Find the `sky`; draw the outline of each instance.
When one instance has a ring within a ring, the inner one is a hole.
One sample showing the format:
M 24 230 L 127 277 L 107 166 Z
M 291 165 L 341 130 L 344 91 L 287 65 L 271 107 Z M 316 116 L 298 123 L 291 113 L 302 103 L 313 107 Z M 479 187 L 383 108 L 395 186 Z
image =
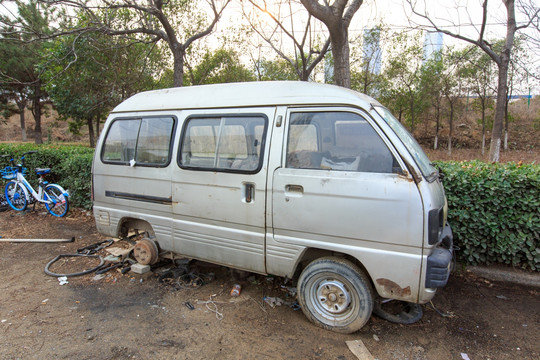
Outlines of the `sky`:
M 351 41 L 363 35 L 364 29 L 370 29 L 382 23 L 392 31 L 403 31 L 412 25 L 427 24 L 418 17 L 413 16 L 409 6 L 405 0 L 365 0 L 353 18 L 349 30 L 349 37 Z M 437 24 L 450 31 L 459 33 L 468 37 L 477 38 L 482 20 L 482 0 L 412 0 L 420 12 L 426 11 Z M 488 5 L 488 24 L 485 39 L 504 38 L 506 29 L 506 12 L 501 0 L 489 0 Z M 222 20 L 218 24 L 218 30 L 225 31 L 233 24 L 238 24 L 242 16 L 242 6 L 240 0 L 233 0 L 224 13 Z M 465 42 L 443 35 L 444 46 L 454 46 L 459 47 L 467 45 Z M 1 1 L 0 6 L 0 13 L 4 14 L 9 10 L 14 11 L 15 5 L 10 1 Z M 208 41 L 213 41 L 215 46 L 219 46 L 219 36 L 209 37 Z M 540 64 L 540 54 L 534 54 L 533 62 Z M 297 18 L 304 10 L 299 1 L 295 0 L 299 8 Z M 284 0 L 265 0 L 269 6 L 278 1 Z M 517 11 L 518 19 L 518 24 L 525 19 Z M 321 24 L 320 34 L 324 34 L 325 30 Z M 262 21 L 270 21 L 272 20 L 263 16 Z M 540 0 L 524 0 L 536 2 L 537 7 Z M 272 51 L 268 46 L 263 43 L 263 47 L 267 47 L 267 51 Z M 288 44 L 288 49 L 293 49 Z M 538 88 L 539 84 L 533 86 Z M 246 4 L 246 0 L 241 1 Z
M 446 30 L 475 39 L 479 36 L 483 16 L 482 7 L 483 0 L 412 0 L 416 5 L 417 12 L 426 13 L 436 24 Z M 382 23 L 392 32 L 400 32 L 411 28 L 411 26 L 428 25 L 426 21 L 412 14 L 411 9 L 405 0 L 365 0 L 354 16 L 349 29 L 349 38 L 351 42 L 363 35 L 364 30 L 372 28 Z M 488 15 L 484 38 L 487 40 L 500 39 L 504 38 L 506 34 L 506 9 L 501 0 L 488 0 Z M 241 3 L 232 3 L 220 26 L 226 27 L 229 22 L 234 22 L 241 14 Z M 443 39 L 444 46 L 452 46 L 458 48 L 466 46 L 470 44 L 444 34 Z M 516 0 L 516 13 L 519 26 L 525 19 L 518 11 L 518 0 Z M 530 80 L 530 86 L 534 87 L 536 93 L 540 92 L 538 81 Z M 540 64 L 540 54 L 533 53 L 532 63 Z M 273 51 L 264 42 L 262 47 L 266 46 L 268 51 Z M 269 6 L 276 1 L 266 0 Z M 287 45 L 288 49 L 292 49 L 292 43 Z M 298 30 L 302 30 L 300 26 L 296 26 Z M 537 69 L 540 73 L 540 68 L 537 64 Z M 538 2 L 540 0 L 530 0 Z

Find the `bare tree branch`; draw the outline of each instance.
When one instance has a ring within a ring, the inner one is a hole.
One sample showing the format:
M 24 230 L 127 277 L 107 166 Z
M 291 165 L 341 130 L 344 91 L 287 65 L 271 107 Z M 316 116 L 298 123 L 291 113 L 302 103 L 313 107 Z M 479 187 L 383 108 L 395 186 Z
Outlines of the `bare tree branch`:
M 295 19 L 298 19 L 297 14 L 294 14 L 291 2 L 287 1 L 288 9 L 288 13 L 282 16 L 282 3 L 275 4 L 275 8 L 269 9 L 266 1 L 261 2 L 256 0 L 247 0 L 259 13 L 269 17 L 272 21 L 274 25 L 269 34 L 264 31 L 265 22 L 259 22 L 253 19 L 243 6 L 243 14 L 253 31 L 259 35 L 278 55 L 289 63 L 295 70 L 299 79 L 307 81 L 314 68 L 320 63 L 328 50 L 330 43 L 330 38 L 326 39 L 324 44 L 320 50 L 316 50 L 313 42 L 307 43 L 308 36 L 311 38 L 314 26 L 311 15 L 306 12 L 307 19 L 303 28 L 303 33 L 299 40 L 295 35 L 294 25 L 296 24 Z M 281 49 L 282 41 L 275 41 L 275 34 L 283 33 L 292 41 L 294 48 L 294 59 L 289 56 Z M 290 28 L 285 25 L 285 20 L 290 20 Z M 313 54 L 319 54 L 314 59 Z

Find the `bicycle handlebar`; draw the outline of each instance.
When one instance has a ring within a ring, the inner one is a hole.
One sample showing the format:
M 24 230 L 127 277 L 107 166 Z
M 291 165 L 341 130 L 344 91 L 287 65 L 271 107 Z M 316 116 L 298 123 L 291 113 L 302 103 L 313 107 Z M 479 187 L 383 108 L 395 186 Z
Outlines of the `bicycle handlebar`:
M 30 151 L 23 153 L 20 158 L 21 158 L 21 164 L 19 165 L 24 166 L 24 160 L 26 155 L 28 155 L 33 154 L 38 152 L 36 151 Z M 13 162 L 13 159 L 12 160 Z

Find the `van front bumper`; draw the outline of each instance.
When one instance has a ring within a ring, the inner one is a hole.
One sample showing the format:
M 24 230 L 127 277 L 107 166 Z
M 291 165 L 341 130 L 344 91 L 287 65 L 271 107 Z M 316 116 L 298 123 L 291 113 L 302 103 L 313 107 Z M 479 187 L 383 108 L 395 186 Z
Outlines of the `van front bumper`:
M 453 254 L 453 234 L 450 226 L 448 222 L 441 232 L 439 245 L 434 250 L 427 258 L 427 265 L 425 285 L 426 288 L 437 288 L 444 287 L 447 283 L 450 273 Z

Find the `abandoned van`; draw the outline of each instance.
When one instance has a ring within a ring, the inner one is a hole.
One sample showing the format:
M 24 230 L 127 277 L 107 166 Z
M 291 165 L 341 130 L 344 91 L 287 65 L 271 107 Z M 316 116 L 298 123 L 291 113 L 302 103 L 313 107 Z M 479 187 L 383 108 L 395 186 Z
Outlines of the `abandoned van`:
M 153 264 L 160 256 L 176 254 L 251 272 L 297 279 L 298 297 L 303 313 L 318 326 L 344 333 L 354 332 L 364 325 L 381 299 L 393 299 L 419 304 L 428 302 L 447 281 L 452 255 L 452 233 L 446 221 L 447 203 L 439 175 L 418 144 L 389 111 L 372 98 L 350 90 L 330 85 L 302 82 L 253 82 L 186 87 L 145 92 L 127 99 L 111 112 L 97 146 L 93 163 L 93 210 L 99 232 L 107 236 L 124 237 L 135 231 L 146 236 L 135 245 L 135 258 L 142 264 Z

